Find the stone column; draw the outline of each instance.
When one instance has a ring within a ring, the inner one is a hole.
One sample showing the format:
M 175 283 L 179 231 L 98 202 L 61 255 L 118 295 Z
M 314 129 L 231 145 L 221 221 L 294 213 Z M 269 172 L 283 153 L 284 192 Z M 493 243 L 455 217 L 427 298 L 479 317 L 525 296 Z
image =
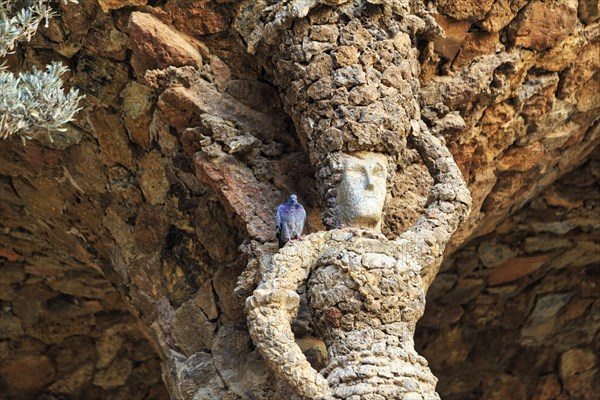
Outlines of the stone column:
M 413 340 L 416 323 L 424 312 L 426 283 L 421 280 L 421 270 L 439 259 L 448 240 L 470 209 L 470 197 L 457 167 L 445 146 L 430 134 L 421 120 L 418 97 L 420 72 L 416 45 L 417 35 L 439 35 L 440 29 L 417 1 L 371 0 L 287 0 L 268 5 L 251 0 L 241 7 L 236 26 L 247 42 L 249 51 L 258 55 L 280 92 L 286 111 L 294 122 L 298 136 L 316 170 L 321 190 L 324 222 L 330 231 L 312 234 L 298 243 L 284 247 L 264 268 L 261 283 L 246 303 L 250 334 L 270 367 L 305 399 L 391 400 L 396 399 L 440 399 L 435 391 L 436 379 L 427 366 L 427 361 L 415 352 Z M 383 203 L 386 191 L 386 176 L 389 184 L 394 174 L 397 158 L 403 155 L 410 134 L 436 182 L 426 214 L 416 225 L 396 240 L 390 241 L 379 233 Z M 329 355 L 329 365 L 319 373 L 312 368 L 295 343 L 289 324 L 296 312 L 299 300 L 295 289 L 307 283 L 307 298 L 315 326 L 324 339 Z M 363 206 L 370 201 L 378 204 L 375 214 Z M 353 188 L 351 196 L 344 196 L 344 184 Z M 360 185 L 373 186 L 374 181 L 379 186 L 368 190 Z
M 350 399 L 354 400 L 435 399 L 440 398 L 435 391 L 436 379 L 428 368 L 427 361 L 415 352 L 413 340 L 416 323 L 423 313 L 426 289 L 435 272 L 433 267 L 441 258 L 448 240 L 470 211 L 471 198 L 454 160 L 441 142 L 429 133 L 418 133 L 415 125 L 412 139 L 436 182 L 430 194 L 430 203 L 421 219 L 412 227 L 394 240 L 388 240 L 378 232 L 382 203 L 373 199 L 373 191 L 385 194 L 385 178 L 368 178 L 369 173 L 377 171 L 378 156 L 345 156 L 337 187 L 338 199 L 337 210 L 351 227 L 313 233 L 298 241 L 283 248 L 274 256 L 261 259 L 261 279 L 256 290 L 246 301 L 249 331 L 257 347 L 275 373 L 305 399 Z M 311 367 L 295 342 L 290 323 L 297 311 L 299 299 L 296 289 L 305 283 L 308 287 L 307 298 L 314 325 L 325 341 L 329 357 L 328 366 L 318 373 Z M 353 187 L 357 200 L 344 201 L 343 186 Z M 362 221 L 369 221 L 370 228 L 364 230 Z
M 250 0 L 242 7 L 235 25 L 246 41 L 250 52 L 257 54 L 279 89 L 286 111 L 293 119 L 297 133 L 314 166 L 319 169 L 329 153 L 336 152 L 372 151 L 396 155 L 404 149 L 412 121 L 420 120 L 418 97 L 420 68 L 417 57 L 416 38 L 418 33 L 434 35 L 442 32 L 430 16 L 424 13 L 418 1 L 404 2 L 389 0 L 304 0 L 280 1 L 268 7 L 258 1 Z
M 315 269 L 308 281 L 308 293 L 309 305 L 315 326 L 325 341 L 329 356 L 329 364 L 320 372 L 327 378 L 333 398 L 359 400 L 428 399 L 440 399 L 435 390 L 437 380 L 428 367 L 428 362 L 415 351 L 413 338 L 417 321 L 424 313 L 425 297 L 418 266 L 408 255 L 386 240 L 364 238 L 360 231 L 346 233 L 344 245 L 337 248 L 337 252 L 326 251 L 333 256 L 321 258 L 321 266 Z

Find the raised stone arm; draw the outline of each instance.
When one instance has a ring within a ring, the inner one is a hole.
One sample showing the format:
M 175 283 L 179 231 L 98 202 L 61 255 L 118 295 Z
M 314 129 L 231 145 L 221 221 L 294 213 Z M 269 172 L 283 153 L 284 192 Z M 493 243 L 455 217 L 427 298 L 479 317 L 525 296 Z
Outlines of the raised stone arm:
M 326 379 L 311 366 L 295 341 L 290 325 L 297 312 L 300 299 L 296 291 L 299 285 L 306 281 L 310 271 L 321 251 L 325 232 L 320 232 L 306 236 L 303 240 L 284 247 L 272 259 L 272 263 L 265 272 L 258 287 L 246 301 L 249 332 L 256 346 L 271 368 L 290 385 L 297 389 L 302 398 L 325 400 L 333 399 L 330 394 L 330 389 Z
M 410 244 L 412 254 L 423 267 L 422 275 L 425 287 L 427 288 L 437 273 L 445 247 L 453 234 L 470 213 L 472 202 L 471 196 L 460 171 L 447 147 L 437 138 L 430 133 L 424 123 L 413 121 L 411 140 L 423 160 L 434 180 L 434 185 L 429 195 L 428 204 L 423 217 L 418 220 L 415 225 L 400 236 L 399 240 L 405 246 Z

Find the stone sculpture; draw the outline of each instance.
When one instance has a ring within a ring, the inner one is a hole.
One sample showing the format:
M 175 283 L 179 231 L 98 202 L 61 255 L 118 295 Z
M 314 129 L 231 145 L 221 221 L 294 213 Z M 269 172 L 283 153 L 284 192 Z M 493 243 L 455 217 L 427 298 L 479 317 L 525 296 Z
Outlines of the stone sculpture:
M 316 171 L 322 195 L 323 221 L 329 230 L 308 235 L 302 240 L 286 246 L 275 255 L 260 258 L 261 282 L 246 303 L 249 331 L 258 349 L 276 374 L 305 399 L 389 400 L 394 399 L 439 399 L 435 387 L 437 380 L 430 371 L 426 360 L 414 351 L 413 336 L 416 323 L 424 311 L 426 290 L 435 274 L 448 240 L 470 211 L 471 197 L 458 168 L 447 148 L 431 134 L 420 118 L 417 50 L 413 44 L 418 36 L 439 34 L 440 30 L 419 1 L 383 0 L 285 0 L 270 4 L 251 0 L 240 11 L 235 25 L 247 42 L 249 51 L 258 55 L 272 72 L 287 111 L 293 119 L 300 139 Z M 406 149 L 409 136 L 435 181 L 424 216 L 410 229 L 394 240 L 389 240 L 380 233 L 382 210 L 398 159 Z M 326 344 L 329 357 L 328 365 L 320 372 L 313 369 L 295 342 L 290 324 L 297 311 L 300 299 L 296 291 L 300 285 L 305 285 L 312 322 Z
M 343 164 L 341 179 L 338 185 L 337 217 L 348 227 L 307 235 L 304 239 L 282 249 L 265 268 L 260 284 L 246 303 L 250 333 L 261 353 L 276 373 L 306 399 L 439 399 L 435 391 L 436 379 L 427 367 L 427 361 L 414 351 L 413 336 L 416 323 L 423 313 L 425 302 L 425 286 L 420 275 L 423 269 L 439 259 L 450 237 L 469 212 L 471 203 L 469 192 L 451 155 L 441 142 L 429 133 L 415 130 L 414 142 L 435 180 L 430 203 L 423 218 L 398 238 L 391 241 L 379 234 L 386 178 L 385 168 L 386 157 L 378 153 L 338 154 Z M 310 365 L 295 342 L 290 323 L 297 310 L 299 299 L 296 289 L 306 282 L 308 290 L 307 295 L 313 323 L 324 339 L 329 355 L 329 365 L 318 373 Z M 346 193 L 350 189 L 356 190 L 351 194 Z

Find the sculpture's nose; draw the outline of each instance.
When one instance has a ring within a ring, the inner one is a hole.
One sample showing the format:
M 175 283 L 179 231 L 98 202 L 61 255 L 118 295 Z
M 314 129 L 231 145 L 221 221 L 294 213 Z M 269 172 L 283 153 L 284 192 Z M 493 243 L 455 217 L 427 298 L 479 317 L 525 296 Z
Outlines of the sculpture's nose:
M 365 189 L 369 191 L 371 191 L 374 189 L 373 178 L 372 174 L 369 172 L 368 171 L 365 175 Z

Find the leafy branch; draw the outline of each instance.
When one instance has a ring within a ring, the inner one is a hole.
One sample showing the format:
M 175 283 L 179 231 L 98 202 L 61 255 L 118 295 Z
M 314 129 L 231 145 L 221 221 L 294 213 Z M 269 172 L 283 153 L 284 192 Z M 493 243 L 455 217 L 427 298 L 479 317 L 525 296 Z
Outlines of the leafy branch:
M 46 71 L 33 68 L 31 72 L 21 72 L 16 75 L 6 69 L 6 65 L 0 65 L 0 139 L 6 139 L 13 135 L 19 135 L 24 143 L 35 136 L 38 132 L 46 131 L 51 138 L 50 131 L 64 131 L 63 125 L 72 120 L 75 114 L 81 109 L 78 104 L 81 97 L 77 89 L 72 89 L 65 95 L 63 88 L 63 83 L 60 77 L 69 70 L 60 63 L 56 62 L 46 66 Z M 12 53 L 17 43 L 21 41 L 29 41 L 44 19 L 48 25 L 48 19 L 56 15 L 45 0 L 30 0 L 25 2 L 12 0 L 0 0 L 0 58 Z M 77 4 L 77 0 L 63 0 L 65 4 L 69 2 Z M 25 7 L 16 11 L 17 3 Z
M 67 72 L 67 68 L 56 62 L 48 65 L 46 71 L 37 70 L 34 66 L 31 72 L 20 72 L 18 76 L 6 71 L 0 71 L 0 138 L 5 139 L 14 134 L 19 134 L 23 141 L 30 139 L 37 133 L 41 131 L 66 131 L 61 126 L 72 120 L 74 115 L 81 109 L 78 105 L 80 97 L 77 89 L 72 89 L 65 95 L 62 87 L 63 83 L 60 76 Z

